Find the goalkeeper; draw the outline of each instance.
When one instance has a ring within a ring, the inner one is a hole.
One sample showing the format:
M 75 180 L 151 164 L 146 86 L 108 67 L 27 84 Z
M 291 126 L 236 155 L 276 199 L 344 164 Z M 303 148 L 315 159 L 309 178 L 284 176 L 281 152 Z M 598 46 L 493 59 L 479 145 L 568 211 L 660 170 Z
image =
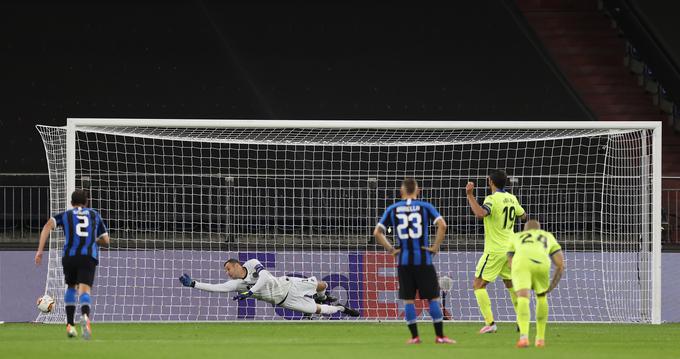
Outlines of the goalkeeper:
M 522 348 L 530 346 L 528 338 L 530 315 L 530 289 L 536 293 L 536 327 L 537 331 L 535 343 L 536 347 L 544 347 L 545 330 L 548 318 L 548 309 L 547 294 L 553 290 L 558 284 L 564 271 L 563 256 L 560 246 L 551 233 L 540 229 L 540 223 L 535 220 L 530 220 L 525 224 L 524 231 L 516 234 L 511 239 L 508 251 L 508 261 L 511 268 L 512 281 L 517 295 L 517 320 L 520 330 L 520 338 L 516 346 Z M 552 280 L 550 281 L 550 273 L 551 261 L 556 265 Z
M 283 276 L 275 277 L 256 259 L 251 259 L 242 264 L 237 259 L 229 259 L 224 264 L 225 271 L 232 280 L 219 284 L 212 284 L 197 282 L 185 273 L 179 279 L 183 285 L 210 292 L 239 292 L 232 299 L 237 300 L 242 300 L 252 297 L 280 307 L 308 314 L 321 314 L 330 315 L 340 312 L 351 317 L 357 317 L 361 314 L 354 309 L 341 305 L 335 305 L 321 304 L 316 302 L 328 302 L 333 299 L 325 293 L 328 286 L 325 281 L 318 281 L 315 277 L 303 278 Z

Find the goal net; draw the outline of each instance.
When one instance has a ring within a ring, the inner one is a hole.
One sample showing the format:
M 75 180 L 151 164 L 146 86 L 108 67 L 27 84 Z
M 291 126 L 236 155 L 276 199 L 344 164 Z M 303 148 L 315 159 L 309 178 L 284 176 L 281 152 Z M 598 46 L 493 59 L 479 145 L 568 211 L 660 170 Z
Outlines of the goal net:
M 111 246 L 102 251 L 94 285 L 94 318 L 98 321 L 190 321 L 316 319 L 253 300 L 231 301 L 231 296 L 182 287 L 177 277 L 186 272 L 198 281 L 216 283 L 228 280 L 222 266 L 225 260 L 257 258 L 276 276 L 314 276 L 329 283 L 331 293 L 361 312 L 360 320 L 396 320 L 403 318 L 394 259 L 376 244 L 371 234 L 383 210 L 397 199 L 400 181 L 408 175 L 419 180 L 423 198 L 436 206 L 450 226 L 440 253 L 433 260 L 440 277 L 451 277 L 453 286 L 445 293 L 445 309 L 453 320 L 482 321 L 472 289 L 475 266 L 483 251 L 483 225 L 470 212 L 465 196 L 465 183 L 475 181 L 478 201 L 490 194 L 485 181 L 490 169 L 505 169 L 511 178 L 507 189 L 516 195 L 530 217 L 540 220 L 544 228 L 554 233 L 565 252 L 566 272 L 558 288 L 550 296 L 552 321 L 605 322 L 660 322 L 660 127 L 655 123 L 531 123 L 284 121 L 69 119 L 66 128 L 38 126 L 45 145 L 51 184 L 51 209 L 54 214 L 68 208 L 67 198 L 76 187 L 90 191 L 91 207 L 98 209 L 109 227 Z M 46 291 L 60 302 L 65 288 L 60 264 L 64 237 L 59 229 L 50 236 Z M 513 307 L 500 279 L 488 287 L 496 320 L 515 321 Z M 54 312 L 37 317 L 42 322 L 64 322 L 64 307 L 58 304 Z M 416 301 L 420 319 L 429 318 L 424 302 Z M 322 319 L 342 319 L 339 314 Z

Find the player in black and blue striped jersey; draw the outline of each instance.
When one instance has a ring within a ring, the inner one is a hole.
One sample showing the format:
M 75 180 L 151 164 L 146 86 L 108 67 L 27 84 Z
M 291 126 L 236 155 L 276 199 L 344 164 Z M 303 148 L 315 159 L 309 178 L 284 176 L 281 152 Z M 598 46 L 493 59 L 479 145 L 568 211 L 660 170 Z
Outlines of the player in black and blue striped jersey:
M 412 337 L 407 343 L 412 344 L 420 344 L 417 327 L 417 318 L 414 300 L 418 291 L 420 299 L 427 299 L 436 334 L 436 343 L 445 344 L 456 342 L 443 335 L 443 315 L 439 301 L 440 292 L 437 275 L 432 262 L 432 256 L 437 253 L 446 233 L 447 226 L 445 221 L 432 204 L 417 199 L 420 191 L 416 180 L 412 178 L 405 178 L 401 186 L 401 200 L 388 207 L 375 227 L 374 235 L 379 243 L 392 254 L 396 256 L 398 265 L 399 293 L 400 299 L 404 300 L 405 317 Z M 395 227 L 394 233 L 399 242 L 398 248 L 393 247 L 387 239 L 385 234 L 388 227 Z M 429 232 L 430 223 L 438 225 L 434 244 L 430 245 L 429 240 Z
M 62 261 L 63 271 L 67 288 L 64 295 L 64 302 L 67 315 L 67 337 L 77 337 L 74 321 L 76 305 L 79 299 L 81 306 L 81 326 L 84 339 L 89 339 L 91 335 L 90 314 L 92 302 L 91 289 L 99 259 L 99 245 L 108 245 L 110 241 L 107 228 L 99 213 L 95 210 L 87 207 L 88 201 L 86 192 L 82 190 L 77 190 L 72 193 L 71 200 L 72 209 L 57 214 L 49 219 L 44 226 L 40 235 L 39 245 L 35 257 L 35 265 L 41 265 L 43 251 L 50 232 L 58 226 L 62 226 L 65 237 L 65 242 L 62 252 Z

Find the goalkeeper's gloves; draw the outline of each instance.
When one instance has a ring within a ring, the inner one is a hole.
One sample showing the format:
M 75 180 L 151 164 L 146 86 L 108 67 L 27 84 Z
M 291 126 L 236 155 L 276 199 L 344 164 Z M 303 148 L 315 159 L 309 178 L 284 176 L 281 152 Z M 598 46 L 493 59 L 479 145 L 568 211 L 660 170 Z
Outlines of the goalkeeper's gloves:
M 184 273 L 181 277 L 179 277 L 180 282 L 185 286 L 191 287 L 195 287 L 195 281 L 191 279 L 191 278 L 188 274 Z
M 248 290 L 247 292 L 241 292 L 237 295 L 233 297 L 233 300 L 243 300 L 252 296 L 253 295 L 252 291 Z

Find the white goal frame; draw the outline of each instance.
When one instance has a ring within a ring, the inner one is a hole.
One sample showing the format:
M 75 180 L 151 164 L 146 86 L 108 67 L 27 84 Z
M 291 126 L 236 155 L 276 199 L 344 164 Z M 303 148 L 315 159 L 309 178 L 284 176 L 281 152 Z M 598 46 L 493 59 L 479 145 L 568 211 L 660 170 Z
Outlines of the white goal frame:
M 492 121 L 488 122 L 456 121 L 382 121 L 372 120 L 368 121 L 302 120 L 255 120 L 233 119 L 226 120 L 144 119 L 68 118 L 66 128 L 66 204 L 71 200 L 67 197 L 75 190 L 76 178 L 76 133 L 81 126 L 92 127 L 128 127 L 132 126 L 147 127 L 218 128 L 309 129 L 478 129 L 632 129 L 651 130 L 653 143 L 651 147 L 652 169 L 651 177 L 652 249 L 651 257 L 652 263 L 651 293 L 652 299 L 651 324 L 661 324 L 661 164 L 662 122 L 524 122 L 508 122 Z

